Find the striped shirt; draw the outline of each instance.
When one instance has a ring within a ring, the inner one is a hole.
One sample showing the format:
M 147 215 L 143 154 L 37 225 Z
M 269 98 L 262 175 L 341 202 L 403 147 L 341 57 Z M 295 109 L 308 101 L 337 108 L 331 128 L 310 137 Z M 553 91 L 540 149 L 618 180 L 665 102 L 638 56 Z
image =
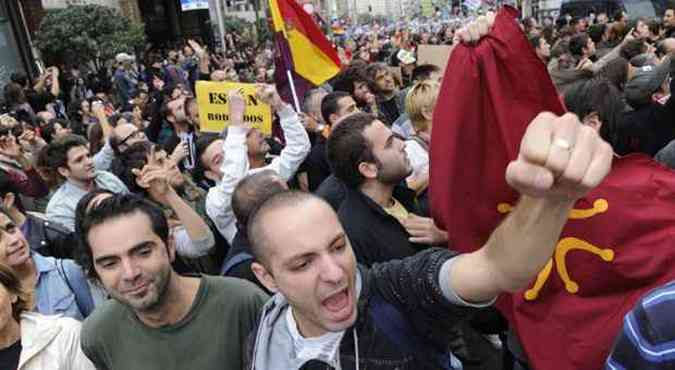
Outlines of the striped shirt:
M 641 299 L 634 309 L 625 316 L 623 328 L 606 363 L 605 370 L 634 369 L 646 370 L 657 369 L 675 369 L 675 280 L 649 293 Z

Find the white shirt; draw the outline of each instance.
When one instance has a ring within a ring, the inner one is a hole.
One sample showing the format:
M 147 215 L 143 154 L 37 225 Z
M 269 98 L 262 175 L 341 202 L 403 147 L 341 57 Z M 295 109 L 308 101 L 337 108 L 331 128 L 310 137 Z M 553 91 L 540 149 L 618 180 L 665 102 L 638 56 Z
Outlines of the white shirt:
M 289 308 L 286 313 L 286 321 L 293 341 L 293 345 L 296 357 L 305 362 L 315 359 L 320 359 L 328 363 L 335 368 L 339 368 L 338 359 L 338 353 L 339 345 L 346 331 L 332 332 L 328 332 L 322 336 L 311 338 L 305 338 L 300 333 L 293 315 L 293 309 Z
M 221 170 L 223 177 L 220 182 L 209 190 L 206 199 L 206 213 L 211 218 L 222 235 L 231 243 L 237 231 L 236 222 L 231 203 L 234 190 L 239 182 L 248 175 L 267 170 L 274 170 L 285 182 L 291 179 L 310 151 L 311 145 L 308 135 L 297 114 L 290 105 L 285 105 L 278 113 L 286 141 L 286 145 L 278 157 L 274 158 L 270 164 L 264 167 L 256 169 L 250 169 L 248 160 L 246 139 L 247 129 L 240 127 L 228 127 L 228 134 L 223 146 L 224 158 Z
M 407 154 L 411 164 L 413 171 L 410 177 L 414 177 L 419 175 L 425 171 L 428 171 L 429 165 L 429 155 L 427 151 L 415 140 L 406 140 L 405 143 L 405 150 Z

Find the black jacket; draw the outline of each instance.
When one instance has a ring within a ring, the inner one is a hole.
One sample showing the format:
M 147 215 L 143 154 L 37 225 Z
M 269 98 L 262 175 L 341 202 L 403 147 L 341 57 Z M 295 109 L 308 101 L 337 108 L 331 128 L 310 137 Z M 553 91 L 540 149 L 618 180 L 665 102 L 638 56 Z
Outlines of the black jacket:
M 452 304 L 444 296 L 438 281 L 442 265 L 456 254 L 445 249 L 432 248 L 411 257 L 376 265 L 369 269 L 362 266 L 358 266 L 362 280 L 362 288 L 357 305 L 357 319 L 354 325 L 346 331 L 340 344 L 340 361 L 342 369 L 356 369 L 356 353 L 358 350 L 359 368 L 373 370 L 416 370 L 448 368 L 449 360 L 448 354 L 461 342 L 461 327 L 479 309 Z M 267 354 L 272 348 L 257 348 L 256 343 L 257 327 L 249 339 L 244 369 L 251 369 L 251 362 L 256 353 Z M 300 367 L 304 370 L 320 370 L 331 369 L 330 365 L 313 359 Z M 266 314 L 278 308 L 271 299 L 263 310 Z M 271 325 L 265 321 L 261 325 Z
M 338 212 L 343 201 L 345 200 L 347 189 L 346 185 L 339 179 L 332 174 L 325 179 L 314 193 L 314 194 L 318 196 L 330 204 L 333 209 Z
M 665 105 L 654 102 L 645 105 L 624 114 L 620 134 L 623 141 L 622 145 L 613 145 L 616 153 L 622 155 L 634 152 L 644 153 L 653 156 L 670 142 L 675 139 L 675 99 L 672 95 Z M 671 61 L 671 75 L 675 74 L 675 61 Z M 671 79 L 670 86 L 671 91 L 675 91 L 675 79 Z
M 353 189 L 347 189 L 347 195 L 338 212 L 338 216 L 350 241 L 358 262 L 366 266 L 370 266 L 377 262 L 384 262 L 394 259 L 400 259 L 413 255 L 427 246 L 421 245 L 409 242 L 410 235 L 397 219 L 390 215 L 379 205 L 359 190 Z M 414 192 L 406 188 L 397 187 L 393 195 L 409 212 L 418 214 Z
M 233 277 L 247 280 L 255 284 L 268 294 L 271 294 L 264 285 L 261 284 L 251 269 L 251 265 L 254 261 L 248 238 L 246 234 L 246 228 L 239 225 L 238 230 L 232 241 L 232 245 L 222 265 L 225 266 L 234 258 L 239 255 L 245 254 L 238 263 L 232 265 L 231 268 L 223 276 Z M 247 255 L 251 256 L 249 259 Z
M 77 239 L 74 233 L 70 231 L 60 224 L 52 222 L 33 214 L 26 214 L 26 219 L 25 223 L 21 228 L 30 247 L 34 251 L 39 253 L 44 256 L 49 256 L 57 258 L 73 258 L 73 253 L 77 245 Z

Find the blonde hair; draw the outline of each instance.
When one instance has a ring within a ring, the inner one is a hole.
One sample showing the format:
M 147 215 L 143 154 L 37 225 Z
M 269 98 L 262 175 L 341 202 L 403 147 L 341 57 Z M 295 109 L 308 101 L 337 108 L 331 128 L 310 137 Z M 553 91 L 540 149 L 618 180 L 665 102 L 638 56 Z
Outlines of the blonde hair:
M 433 111 L 435 107 L 439 91 L 439 86 L 437 82 L 430 80 L 423 80 L 415 84 L 408 93 L 405 100 L 405 109 L 415 130 L 419 132 L 427 130 L 430 122 L 425 118 L 423 113 L 429 110 Z

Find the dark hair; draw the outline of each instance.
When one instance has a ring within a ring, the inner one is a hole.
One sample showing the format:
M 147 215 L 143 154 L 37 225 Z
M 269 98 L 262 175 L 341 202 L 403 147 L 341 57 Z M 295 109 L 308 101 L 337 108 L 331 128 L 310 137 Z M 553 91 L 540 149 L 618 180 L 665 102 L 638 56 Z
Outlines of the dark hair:
M 80 220 L 76 225 L 77 234 L 79 238 L 78 249 L 78 253 L 75 253 L 77 262 L 82 266 L 90 278 L 98 280 L 99 278 L 95 270 L 94 265 L 92 249 L 88 239 L 88 235 L 91 229 L 104 223 L 109 220 L 119 218 L 139 212 L 147 216 L 151 222 L 153 231 L 164 243 L 168 245 L 169 239 L 169 228 L 167 220 L 161 209 L 139 196 L 131 194 L 114 194 L 113 196 L 100 202 L 99 204 L 91 208 L 84 218 Z M 78 209 L 81 205 L 84 198 L 78 204 Z
M 102 148 L 104 144 L 101 143 L 101 141 L 104 137 L 103 130 L 101 124 L 98 122 L 91 125 L 88 130 L 88 135 L 90 154 L 93 155 L 99 152 Z
M 368 79 L 368 83 L 374 91 L 376 88 L 375 81 L 376 83 L 376 77 L 378 73 L 383 72 L 389 72 L 387 65 L 383 63 L 371 63 L 366 68 L 366 75 Z
M 618 90 L 623 91 L 625 83 L 627 82 L 628 68 L 628 61 L 622 57 L 618 57 L 611 60 L 599 71 L 597 75 L 603 77 L 613 84 Z
M 191 172 L 193 180 L 197 183 L 201 182 L 205 177 L 206 168 L 202 162 L 202 157 L 205 152 L 210 145 L 216 141 L 224 138 L 216 134 L 204 134 L 199 137 L 195 142 L 195 154 L 196 158 L 195 165 Z M 227 129 L 222 132 L 226 133 Z
M 339 109 L 339 100 L 352 95 L 343 91 L 335 91 L 330 93 L 323 98 L 321 104 L 321 112 L 323 119 L 326 124 L 330 125 L 331 123 L 329 119 L 331 114 L 337 113 Z
M 622 95 L 616 87 L 606 79 L 602 78 L 594 78 L 589 80 L 579 82 L 571 86 L 564 95 L 565 104 L 569 111 L 576 114 L 581 120 L 590 114 L 596 112 L 602 122 L 600 130 L 600 136 L 615 148 L 621 146 L 621 138 L 619 132 L 620 121 L 625 109 L 625 104 L 622 99 Z
M 8 266 L 4 264 L 0 264 L 0 283 L 9 293 L 17 296 L 17 301 L 12 304 L 12 317 L 18 322 L 20 322 L 22 313 L 30 310 L 30 293 L 23 289 L 21 281 L 15 272 Z
M 135 169 L 141 170 L 146 165 L 147 161 L 147 156 L 154 144 L 146 141 L 138 142 L 130 146 L 116 158 L 111 166 L 111 172 L 121 180 L 132 193 L 146 195 L 147 191 L 136 183 L 136 175 L 131 172 Z
M 587 47 L 589 38 L 588 34 L 582 33 L 572 37 L 569 42 L 569 49 L 572 55 L 578 57 L 583 55 L 583 49 Z
M 266 234 L 265 227 L 274 227 L 264 220 L 266 214 L 276 209 L 283 207 L 294 207 L 308 201 L 316 201 L 324 203 L 329 208 L 331 207 L 322 199 L 310 193 L 300 191 L 286 190 L 272 195 L 257 206 L 250 215 L 247 227 L 247 233 L 251 247 L 251 251 L 257 261 L 265 265 L 267 260 L 265 258 L 265 250 L 269 248 L 270 239 Z
M 4 96 L 6 104 L 11 108 L 17 105 L 22 104 L 26 102 L 26 98 L 22 86 L 13 82 L 9 82 L 11 83 L 6 84 L 4 88 Z
M 82 146 L 87 147 L 88 143 L 84 137 L 70 134 L 52 141 L 46 148 L 44 155 L 44 164 L 46 167 L 58 172 L 58 168 L 63 167 L 68 168 L 68 152 L 73 148 Z
M 595 24 L 591 26 L 590 26 L 587 32 L 588 32 L 589 37 L 596 43 L 597 43 L 601 42 L 603 37 L 606 32 L 607 26 L 606 24 Z
M 47 124 L 42 128 L 41 132 L 43 139 L 48 143 L 52 143 L 56 130 L 55 126 L 58 124 L 63 128 L 69 128 L 69 122 L 63 119 L 52 119 L 47 122 Z
M 4 169 L 0 169 L 0 197 L 4 198 L 8 193 L 12 193 L 18 196 L 19 192 L 15 183 L 11 180 Z
M 334 91 L 343 91 L 349 93 L 351 96 L 354 92 L 355 88 L 355 83 L 359 82 L 368 83 L 368 79 L 365 70 L 368 65 L 364 62 L 353 62 L 344 70 L 337 75 L 333 85 Z
M 376 163 L 376 159 L 372 149 L 371 143 L 367 140 L 363 134 L 364 130 L 374 122 L 377 118 L 373 115 L 365 113 L 355 113 L 344 118 L 339 125 L 336 126 L 327 140 L 326 149 L 327 156 L 332 170 L 336 177 L 352 188 L 356 188 L 362 184 L 364 179 L 358 168 L 361 162 L 367 162 Z
M 89 211 L 90 203 L 98 196 L 104 194 L 114 195 L 114 193 L 108 190 L 104 189 L 94 189 L 83 196 L 78 202 L 76 206 L 75 213 L 75 232 L 78 236 L 80 233 L 79 227 L 86 217 Z
M 415 82 L 424 80 L 429 79 L 432 73 L 442 72 L 438 66 L 431 64 L 423 64 L 417 66 L 413 69 L 412 76 L 412 81 L 416 81 Z
M 252 213 L 259 205 L 272 196 L 283 191 L 287 190 L 281 183 L 277 174 L 272 170 L 265 170 L 245 177 L 237 184 L 232 196 L 232 209 L 239 225 L 245 228 Z
M 540 36 L 530 36 L 528 39 L 529 42 L 533 49 L 536 49 L 540 47 L 540 40 L 543 38 Z
M 634 57 L 647 51 L 647 46 L 643 39 L 634 39 L 625 43 L 620 49 L 620 56 L 626 59 L 626 60 L 630 60 Z

